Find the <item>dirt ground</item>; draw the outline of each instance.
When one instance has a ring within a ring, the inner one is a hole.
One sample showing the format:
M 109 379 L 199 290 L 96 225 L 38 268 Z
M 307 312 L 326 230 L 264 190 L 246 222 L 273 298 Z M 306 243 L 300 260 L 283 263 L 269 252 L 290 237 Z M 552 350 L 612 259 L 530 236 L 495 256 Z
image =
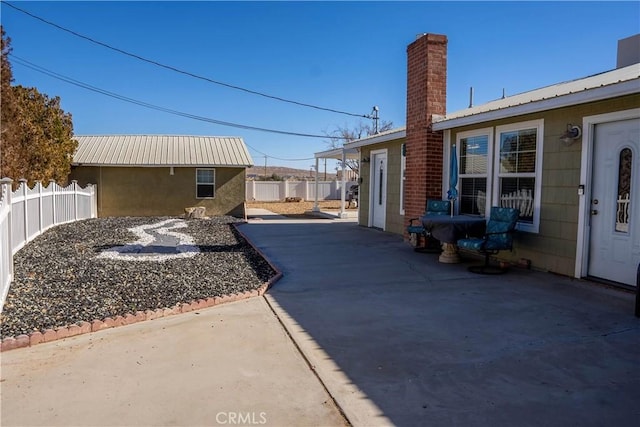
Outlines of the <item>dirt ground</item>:
M 302 201 L 298 202 L 246 202 L 246 208 L 257 208 L 266 209 L 281 215 L 303 215 L 304 213 L 312 210 L 314 203 L 313 201 Z M 340 200 L 318 201 L 321 210 L 340 210 Z M 353 207 L 348 210 L 356 210 L 357 208 Z

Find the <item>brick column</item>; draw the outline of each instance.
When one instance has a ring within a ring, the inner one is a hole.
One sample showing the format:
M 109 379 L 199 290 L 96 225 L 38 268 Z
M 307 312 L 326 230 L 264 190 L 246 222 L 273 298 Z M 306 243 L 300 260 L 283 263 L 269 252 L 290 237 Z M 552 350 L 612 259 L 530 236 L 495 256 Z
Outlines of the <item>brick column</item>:
M 431 131 L 432 115 L 444 115 L 446 111 L 446 73 L 447 37 L 443 35 L 423 34 L 407 47 L 407 87 L 406 130 L 406 175 L 404 199 L 406 224 L 410 218 L 420 217 L 424 212 L 427 198 L 441 199 L 442 195 L 443 153 L 443 133 Z

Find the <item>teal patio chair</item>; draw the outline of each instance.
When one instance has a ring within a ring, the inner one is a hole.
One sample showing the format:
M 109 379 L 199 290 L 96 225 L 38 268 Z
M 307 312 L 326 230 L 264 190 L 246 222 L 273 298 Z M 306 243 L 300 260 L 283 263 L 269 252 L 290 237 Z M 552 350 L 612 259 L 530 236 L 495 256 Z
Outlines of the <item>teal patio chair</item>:
M 458 240 L 457 244 L 459 248 L 471 251 L 479 252 L 485 256 L 485 261 L 483 265 L 471 266 L 467 269 L 472 272 L 482 274 L 503 274 L 507 269 L 489 265 L 489 256 L 497 254 L 500 250 L 512 250 L 513 236 L 519 216 L 519 209 L 511 208 L 492 207 L 484 238 L 467 238 Z
M 435 253 L 441 251 L 440 242 L 432 237 L 424 227 L 421 218 L 412 218 L 407 228 L 407 232 L 416 251 L 421 252 L 430 252 Z M 427 200 L 425 215 L 446 215 L 450 214 L 451 206 L 451 202 L 447 200 Z M 420 243 L 423 239 L 424 244 Z

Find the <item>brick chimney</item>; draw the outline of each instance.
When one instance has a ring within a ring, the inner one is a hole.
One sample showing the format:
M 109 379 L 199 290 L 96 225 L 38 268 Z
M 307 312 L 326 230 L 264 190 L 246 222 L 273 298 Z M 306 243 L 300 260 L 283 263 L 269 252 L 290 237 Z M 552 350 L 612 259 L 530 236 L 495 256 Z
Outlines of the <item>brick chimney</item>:
M 443 150 L 443 133 L 431 131 L 432 115 L 444 115 L 446 111 L 446 92 L 447 36 L 432 34 L 423 34 L 407 47 L 407 97 L 406 120 L 406 176 L 404 198 L 405 220 L 423 216 L 427 198 L 442 199 Z

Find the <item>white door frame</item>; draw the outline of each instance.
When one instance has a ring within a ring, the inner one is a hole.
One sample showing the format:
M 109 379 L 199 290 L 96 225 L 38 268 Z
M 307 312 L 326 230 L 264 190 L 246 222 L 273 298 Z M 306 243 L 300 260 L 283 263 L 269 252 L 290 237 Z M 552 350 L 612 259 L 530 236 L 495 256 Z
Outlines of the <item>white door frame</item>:
M 575 269 L 574 274 L 577 279 L 588 276 L 588 267 L 590 236 L 590 227 L 589 223 L 590 213 L 590 203 L 592 192 L 592 185 L 594 137 L 595 126 L 599 124 L 624 120 L 640 118 L 640 108 L 627 110 L 597 115 L 583 117 L 583 128 L 580 185 L 583 189 L 583 194 L 579 196 L 578 217 L 578 233 L 577 237 Z
M 388 181 L 388 174 L 389 165 L 388 156 L 388 149 L 379 149 L 377 150 L 373 150 L 369 153 L 370 163 L 370 177 L 369 194 L 369 210 L 368 227 L 373 227 L 373 220 L 374 216 L 373 214 L 375 198 L 375 184 L 374 186 L 375 178 L 374 174 L 375 172 L 375 163 L 374 159 L 376 155 L 383 154 L 386 156 L 386 170 L 384 176 L 387 181 Z M 387 198 L 385 193 L 384 198 L 385 201 L 384 206 L 384 218 L 382 230 L 384 231 L 386 228 L 386 222 Z M 387 183 L 383 186 L 387 192 L 388 190 L 388 182 Z

